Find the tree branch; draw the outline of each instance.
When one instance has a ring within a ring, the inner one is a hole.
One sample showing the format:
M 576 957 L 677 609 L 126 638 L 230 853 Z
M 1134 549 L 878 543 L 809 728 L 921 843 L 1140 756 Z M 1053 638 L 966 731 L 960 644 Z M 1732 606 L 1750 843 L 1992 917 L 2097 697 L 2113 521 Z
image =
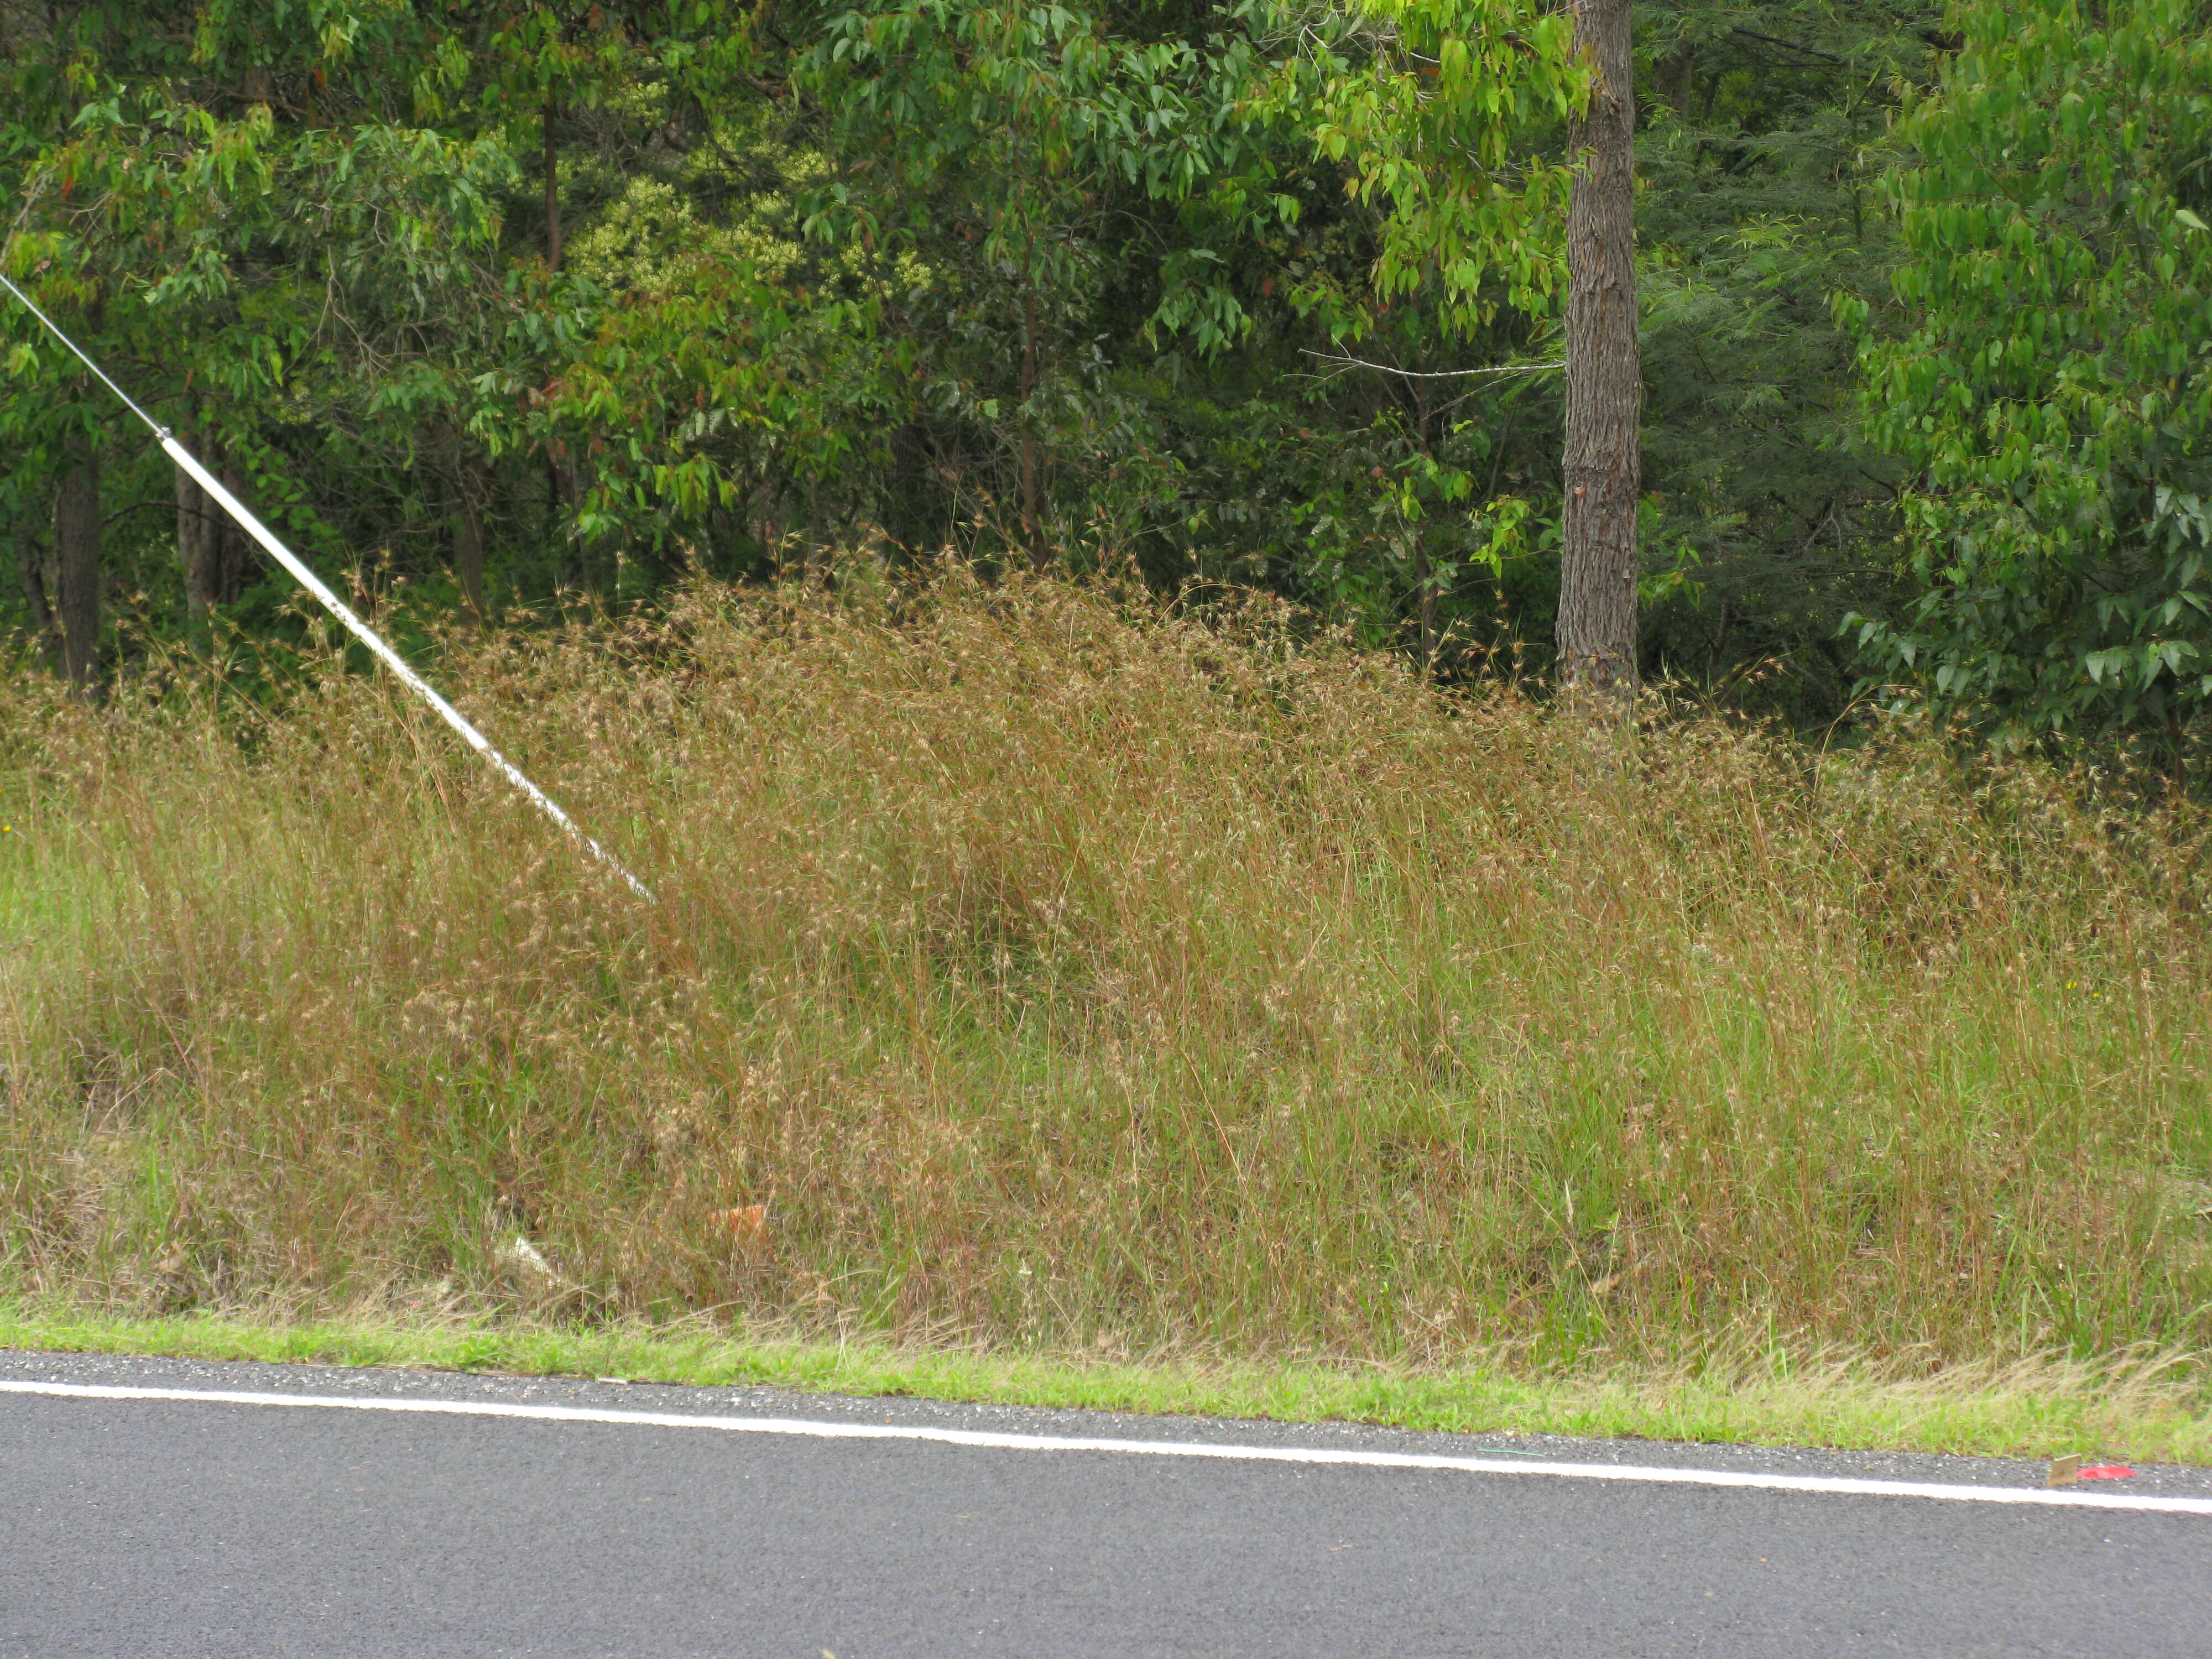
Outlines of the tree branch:
M 1847 66 L 1847 59 L 1822 51 L 1748 28 L 1731 27 L 1731 33 L 1758 40 L 1841 66 Z
M 1330 355 L 1307 349 L 1302 354 L 1320 361 L 1365 368 L 1411 380 L 1439 380 L 1492 375 L 1513 375 L 1563 369 L 1565 362 L 1445 371 L 1414 371 L 1343 355 Z

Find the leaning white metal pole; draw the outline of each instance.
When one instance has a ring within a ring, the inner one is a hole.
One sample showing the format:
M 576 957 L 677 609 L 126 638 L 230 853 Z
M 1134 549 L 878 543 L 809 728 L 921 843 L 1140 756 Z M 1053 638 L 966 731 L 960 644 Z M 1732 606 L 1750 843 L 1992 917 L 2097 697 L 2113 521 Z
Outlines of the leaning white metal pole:
M 572 820 L 569 816 L 408 665 L 404 659 L 306 566 L 167 430 L 157 428 L 163 450 L 231 514 L 239 525 L 374 653 L 496 770 L 537 805 L 542 812 L 624 881 L 638 896 L 651 901 L 649 889 Z
M 0 274 L 0 282 L 154 432 L 165 452 L 287 571 L 500 774 L 595 859 L 617 873 L 638 896 L 651 902 L 653 894 L 635 876 L 574 823 L 568 815 L 408 665 L 405 660 L 245 507 L 164 428 L 145 413 L 12 282 Z

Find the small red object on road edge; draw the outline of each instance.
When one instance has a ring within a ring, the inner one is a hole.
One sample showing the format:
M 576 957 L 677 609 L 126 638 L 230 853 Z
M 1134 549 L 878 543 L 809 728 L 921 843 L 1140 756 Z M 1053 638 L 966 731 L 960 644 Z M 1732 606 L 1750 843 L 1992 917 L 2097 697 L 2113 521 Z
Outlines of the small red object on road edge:
M 2114 1480 L 2131 1478 L 2135 1472 L 2128 1466 L 2113 1465 L 2081 1468 L 2076 1477 L 2081 1480 Z

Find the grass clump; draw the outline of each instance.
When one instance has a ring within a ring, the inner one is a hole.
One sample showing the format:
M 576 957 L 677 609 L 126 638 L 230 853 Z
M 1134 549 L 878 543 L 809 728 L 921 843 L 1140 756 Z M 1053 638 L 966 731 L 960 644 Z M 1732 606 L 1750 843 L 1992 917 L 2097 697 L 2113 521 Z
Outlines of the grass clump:
M 909 590 L 855 576 L 836 593 L 696 589 L 665 619 L 457 640 L 441 676 L 514 755 L 655 888 L 657 906 L 629 900 L 379 681 L 312 667 L 275 708 L 244 705 L 205 672 L 143 677 L 95 711 L 26 676 L 0 691 L 0 1271 L 17 1294 L 143 1315 L 259 1304 L 314 1314 L 719 1322 L 1108 1358 L 1155 1351 L 1445 1368 L 1472 1354 L 1528 1374 L 1819 1354 L 1869 1376 L 2212 1346 L 2212 1089 L 2200 823 L 2103 803 L 2093 779 L 1954 758 L 1927 738 L 1826 755 L 1711 714 L 1653 713 L 1624 751 L 1505 688 L 1440 693 L 1386 658 L 1297 637 L 1261 609 L 1196 620 L 1133 597 L 1028 579 L 988 588 L 951 570 Z

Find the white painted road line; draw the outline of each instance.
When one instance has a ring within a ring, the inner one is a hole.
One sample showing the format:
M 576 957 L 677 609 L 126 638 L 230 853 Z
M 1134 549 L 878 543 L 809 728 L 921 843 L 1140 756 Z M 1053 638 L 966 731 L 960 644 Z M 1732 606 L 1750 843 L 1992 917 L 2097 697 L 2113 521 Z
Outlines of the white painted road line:
M 1018 1434 L 911 1426 L 450 1401 L 79 1384 L 0 1379 L 0 1393 L 78 1399 L 318 1408 L 699 1430 L 831 1439 L 921 1442 L 988 1449 L 1077 1452 L 1459 1472 L 1488 1474 L 1704 1486 L 1717 1487 L 2191 1515 L 2212 1517 L 2212 1498 L 2179 1498 L 2048 1489 L 1778 1474 L 1600 1463 L 1556 1462 L 1310 1448 Z

